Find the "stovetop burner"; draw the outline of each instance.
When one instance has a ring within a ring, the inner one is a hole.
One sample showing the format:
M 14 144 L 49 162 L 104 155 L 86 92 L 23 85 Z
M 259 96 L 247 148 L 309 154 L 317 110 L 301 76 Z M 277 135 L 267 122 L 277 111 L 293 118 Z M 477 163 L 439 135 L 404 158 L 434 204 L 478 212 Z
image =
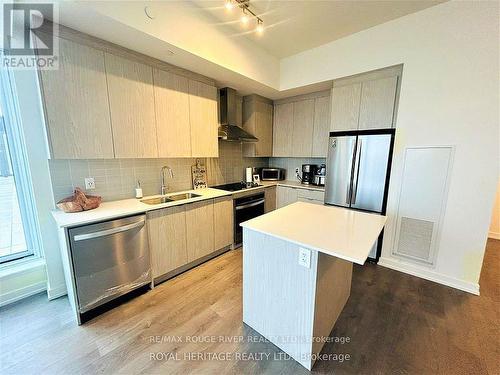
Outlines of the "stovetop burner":
M 260 186 L 259 184 L 252 182 L 253 183 L 237 182 L 235 183 L 225 184 L 223 185 L 213 186 L 213 188 L 232 192 Z

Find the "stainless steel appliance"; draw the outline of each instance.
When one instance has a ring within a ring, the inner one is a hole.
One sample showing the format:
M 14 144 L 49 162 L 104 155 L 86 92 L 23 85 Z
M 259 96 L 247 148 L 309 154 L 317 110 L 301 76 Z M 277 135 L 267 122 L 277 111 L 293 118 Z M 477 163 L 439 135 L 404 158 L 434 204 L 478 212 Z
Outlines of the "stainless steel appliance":
M 321 165 L 316 167 L 313 177 L 312 184 L 318 186 L 323 186 L 325 185 L 326 175 L 326 166 L 325 164 L 321 164 Z
M 316 171 L 317 165 L 309 164 L 303 164 L 302 167 L 302 174 L 300 178 L 301 183 L 307 185 L 311 184 L 313 180 L 314 173 L 315 169 Z
M 218 138 L 224 141 L 239 142 L 257 142 L 259 138 L 257 138 L 240 127 L 236 125 L 237 111 L 238 109 L 236 95 L 236 91 L 231 88 L 227 87 L 219 90 L 219 110 L 220 124 L 218 131 Z
M 286 176 L 286 170 L 282 168 L 264 168 L 266 167 L 262 168 L 260 172 L 262 182 L 263 181 L 274 181 L 285 180 Z
M 142 286 L 150 284 L 152 280 L 149 247 L 145 215 L 138 215 L 69 229 L 71 260 L 77 297 L 78 309 L 80 314 L 84 313 Z
M 325 203 L 369 212 L 385 214 L 388 187 L 394 140 L 395 129 L 330 132 L 325 189 Z M 383 232 L 377 244 L 376 243 L 369 256 L 373 260 L 378 260 L 380 254 Z
M 264 206 L 265 208 L 265 196 L 263 192 L 261 193 L 257 193 L 252 195 L 234 199 L 234 242 L 238 245 L 242 243 L 243 237 L 243 232 L 242 228 L 240 224 L 246 221 L 261 215 L 265 213 Z
M 265 196 L 263 192 L 256 192 L 255 194 L 251 194 L 243 197 L 237 198 L 233 200 L 234 224 L 234 243 L 238 245 L 242 243 L 242 229 L 239 225 L 243 222 L 264 214 Z M 248 184 L 244 182 L 240 182 L 236 183 L 232 183 L 223 185 L 214 186 L 214 188 L 227 191 L 235 192 L 259 186 L 258 184 L 252 183 Z

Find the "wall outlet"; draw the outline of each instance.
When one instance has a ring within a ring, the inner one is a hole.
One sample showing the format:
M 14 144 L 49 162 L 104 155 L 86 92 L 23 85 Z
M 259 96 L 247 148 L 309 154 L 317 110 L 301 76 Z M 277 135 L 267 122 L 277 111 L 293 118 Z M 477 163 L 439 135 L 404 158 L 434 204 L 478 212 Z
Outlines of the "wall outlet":
M 298 260 L 299 265 L 300 265 L 306 268 L 310 268 L 311 264 L 311 250 L 303 248 L 299 248 L 299 262 Z
M 95 189 L 95 181 L 93 177 L 87 177 L 89 178 L 85 178 L 85 189 L 87 190 L 91 190 Z
M 295 169 L 295 174 L 298 175 L 299 175 L 299 169 L 297 166 Z

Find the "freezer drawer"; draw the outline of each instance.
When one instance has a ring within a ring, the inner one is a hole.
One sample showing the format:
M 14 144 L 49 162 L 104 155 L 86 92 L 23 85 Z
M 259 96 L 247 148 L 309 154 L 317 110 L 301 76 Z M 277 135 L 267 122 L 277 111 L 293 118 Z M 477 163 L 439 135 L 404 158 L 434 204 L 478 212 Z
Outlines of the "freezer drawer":
M 76 228 L 69 230 L 71 251 L 79 313 L 83 313 L 105 303 L 130 291 L 151 282 L 151 272 L 149 248 L 146 226 L 146 215 L 139 215 Z

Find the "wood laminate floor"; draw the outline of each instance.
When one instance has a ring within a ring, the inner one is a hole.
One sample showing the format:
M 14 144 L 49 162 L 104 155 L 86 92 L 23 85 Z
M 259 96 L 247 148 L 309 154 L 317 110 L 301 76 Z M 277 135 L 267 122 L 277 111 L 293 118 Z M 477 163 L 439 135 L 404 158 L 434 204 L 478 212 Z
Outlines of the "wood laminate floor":
M 302 374 L 308 372 L 295 362 L 287 359 L 272 343 L 260 342 L 260 336 L 242 323 L 241 266 L 241 249 L 227 253 L 197 268 L 183 274 L 79 327 L 73 321 L 67 297 L 48 302 L 44 293 L 0 309 L 0 374 L 93 374 L 180 373 L 220 374 L 231 373 Z M 346 374 L 499 374 L 500 342 L 500 291 L 498 270 L 500 263 L 500 241 L 489 240 L 481 278 L 481 296 L 476 296 L 378 266 L 355 266 L 351 296 L 332 333 L 331 337 L 350 338 L 348 343 L 327 343 L 322 354 L 349 354 L 351 359 L 342 361 L 326 360 L 316 362 L 312 372 Z M 197 335 L 206 342 L 192 342 Z

